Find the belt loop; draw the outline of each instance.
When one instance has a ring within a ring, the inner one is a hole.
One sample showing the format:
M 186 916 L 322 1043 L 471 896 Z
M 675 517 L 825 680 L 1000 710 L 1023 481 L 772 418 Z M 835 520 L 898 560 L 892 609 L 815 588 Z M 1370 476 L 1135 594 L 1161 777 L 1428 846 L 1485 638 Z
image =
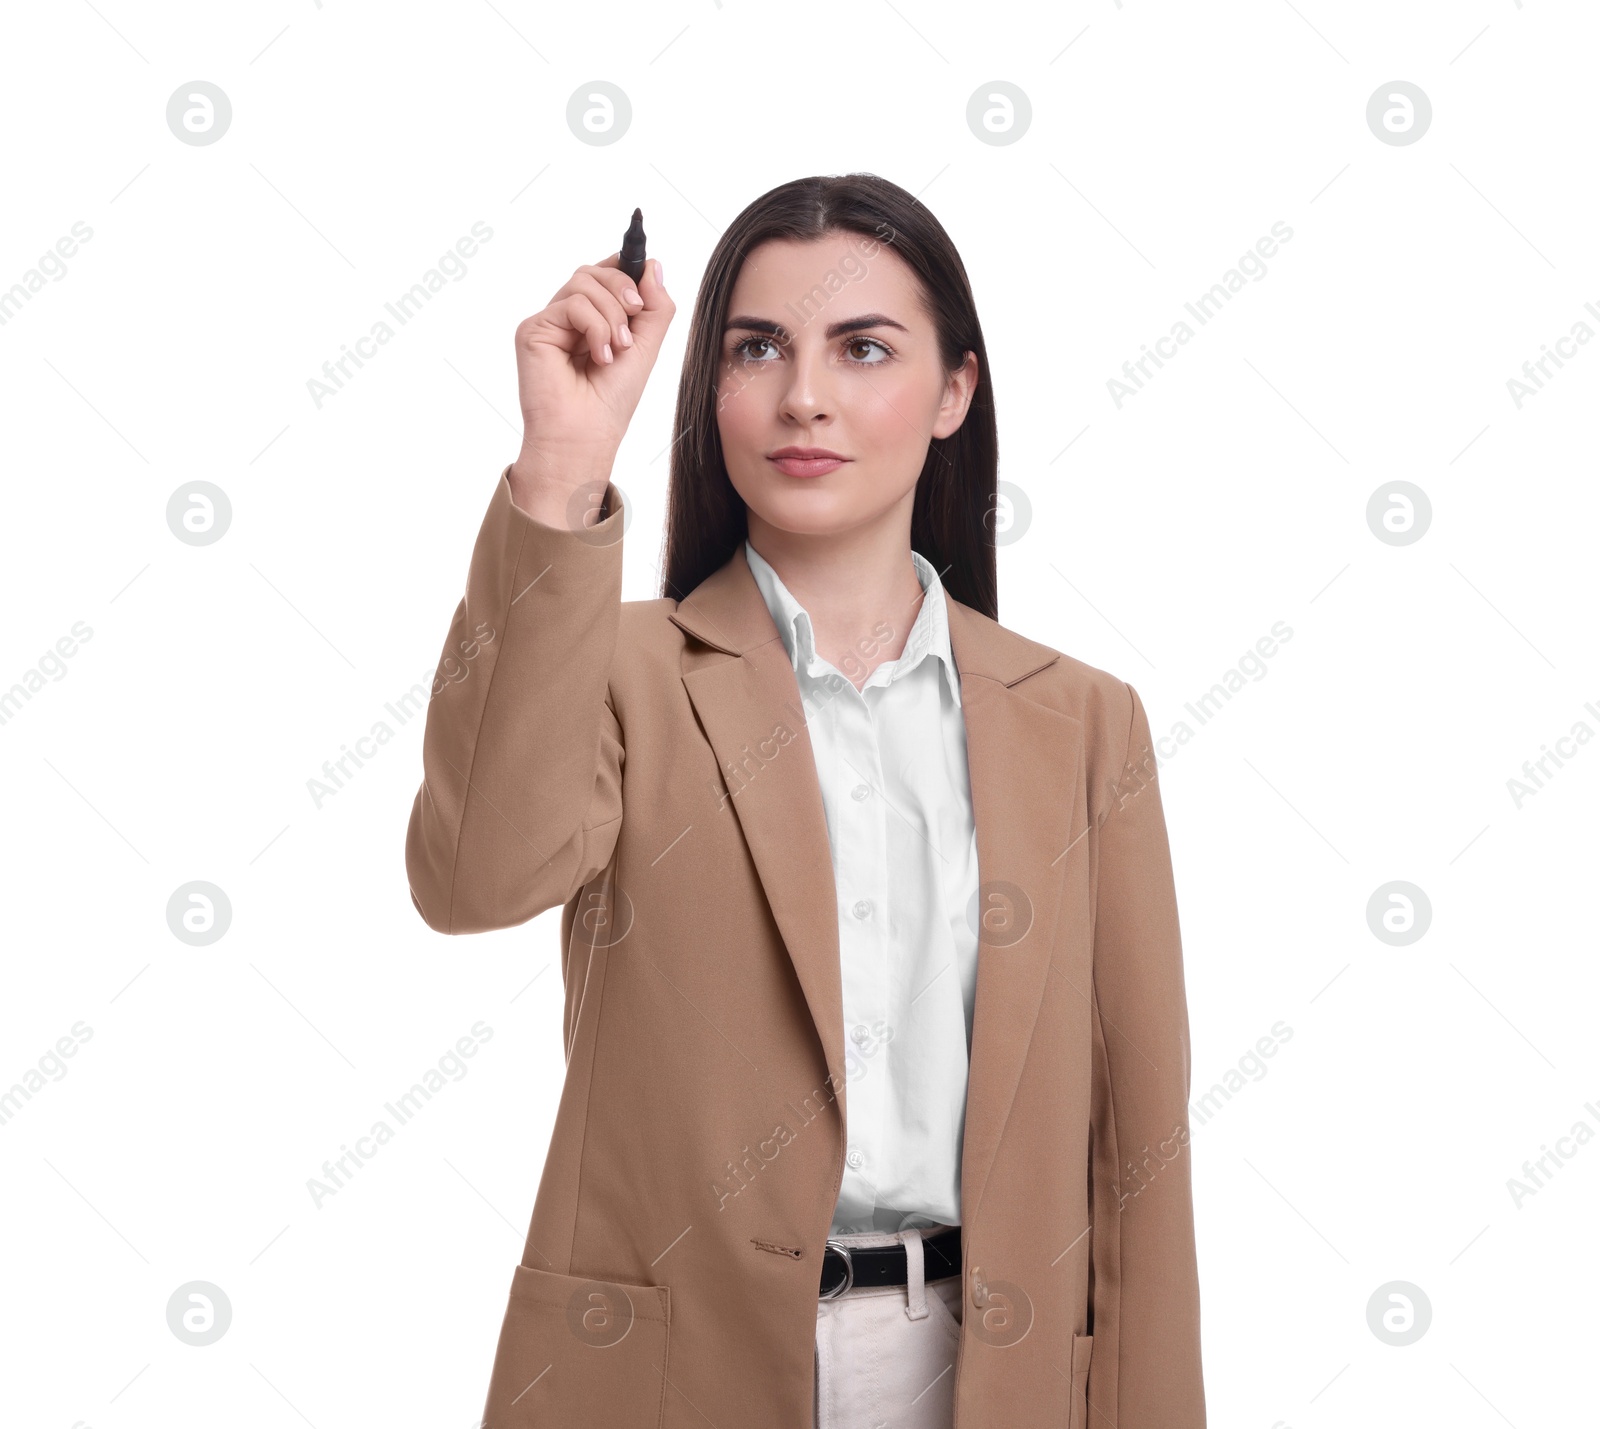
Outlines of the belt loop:
M 904 1245 L 907 1270 L 907 1300 L 906 1315 L 913 1320 L 921 1320 L 929 1315 L 925 1286 L 924 1261 L 924 1249 L 921 1228 L 911 1228 L 901 1231 L 900 1237 Z

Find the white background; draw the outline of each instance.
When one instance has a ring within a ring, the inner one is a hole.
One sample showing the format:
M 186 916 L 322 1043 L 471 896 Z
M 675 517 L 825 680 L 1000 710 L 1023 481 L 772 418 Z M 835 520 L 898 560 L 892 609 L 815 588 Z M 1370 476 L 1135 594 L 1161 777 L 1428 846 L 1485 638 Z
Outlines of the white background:
M 730 218 L 766 189 L 804 174 L 874 171 L 918 194 L 948 228 L 971 274 L 993 364 L 1005 480 L 1028 496 L 1033 524 L 1000 552 L 1003 623 L 1133 682 L 1160 735 L 1280 620 L 1293 638 L 1161 771 L 1182 915 L 1197 1099 L 1281 1020 L 1294 1034 L 1193 1137 L 1207 1398 L 1214 1426 L 1592 1423 L 1599 1137 L 1517 1205 L 1507 1183 L 1580 1121 L 1600 1133 L 1593 897 L 1599 748 L 1591 741 L 1518 807 L 1506 782 L 1580 721 L 1600 731 L 1593 611 L 1596 343 L 1517 407 L 1506 383 L 1599 304 L 1595 84 L 1600 22 L 1579 3 L 1329 3 L 787 6 L 732 0 L 647 6 L 98 3 L 8 9 L 1 291 L 82 221 L 94 235 L 0 330 L 6 508 L 0 691 L 23 679 L 80 620 L 93 634 L 0 730 L 7 888 L 0 1089 L 22 1079 L 80 1021 L 93 1033 L 0 1130 L 2 1419 L 32 1426 L 475 1424 L 563 1076 L 558 910 L 506 932 L 448 939 L 425 928 L 408 899 L 402 841 L 421 774 L 419 717 L 318 808 L 306 783 L 435 666 L 492 487 L 520 440 L 511 334 L 578 266 L 610 254 L 637 203 L 681 313 L 615 470 L 632 507 L 624 598 L 653 598 L 676 376 L 703 260 Z M 1279 220 L 1294 236 L 1222 313 L 1119 410 L 1106 384 Z M 320 410 L 306 385 L 480 220 L 494 231 L 467 269 Z M 494 1033 L 465 1071 L 319 1208 L 306 1184 L 481 1019 Z M 1365 122 L 1369 95 L 1398 78 L 1428 93 L 1432 126 L 1414 145 L 1382 144 Z M 214 882 L 233 905 L 226 937 L 194 948 L 168 931 L 167 900 L 190 880 Z M 596 79 L 627 92 L 632 127 L 611 146 L 581 144 L 566 125 L 568 97 Z M 233 524 L 215 545 L 185 545 L 167 527 L 168 498 L 197 479 L 227 492 Z M 220 86 L 234 109 L 225 137 L 196 148 L 167 128 L 168 98 L 195 79 Z M 1428 1334 L 1398 1349 L 1368 1329 L 1368 1299 L 1391 1280 L 1417 1285 L 1433 1307 Z M 1420 886 L 1433 908 L 1426 935 L 1397 948 L 1369 931 L 1368 898 L 1393 879 Z M 970 96 L 999 79 L 1028 94 L 1032 127 L 1011 145 L 980 143 L 965 120 Z M 226 1292 L 233 1325 L 207 1349 L 168 1330 L 168 1298 L 195 1279 Z M 1420 541 L 1389 545 L 1368 526 L 1368 499 L 1395 479 L 1422 487 L 1433 515 Z

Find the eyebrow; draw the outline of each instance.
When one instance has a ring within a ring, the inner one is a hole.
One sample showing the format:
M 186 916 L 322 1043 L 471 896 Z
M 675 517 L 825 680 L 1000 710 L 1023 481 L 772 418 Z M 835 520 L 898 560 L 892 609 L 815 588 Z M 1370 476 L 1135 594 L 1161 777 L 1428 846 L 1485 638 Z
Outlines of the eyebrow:
M 825 328 L 825 337 L 830 340 L 839 336 L 874 327 L 887 327 L 908 332 L 904 325 L 881 313 L 870 313 L 861 316 L 832 323 Z M 741 315 L 729 318 L 723 331 L 746 330 L 764 334 L 780 340 L 787 340 L 791 334 L 781 323 L 748 315 Z

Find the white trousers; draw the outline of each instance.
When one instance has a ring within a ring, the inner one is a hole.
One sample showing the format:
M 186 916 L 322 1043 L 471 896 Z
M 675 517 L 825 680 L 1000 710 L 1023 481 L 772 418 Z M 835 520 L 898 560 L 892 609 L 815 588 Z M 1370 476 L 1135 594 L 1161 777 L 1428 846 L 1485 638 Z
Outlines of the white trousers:
M 963 1312 L 962 1277 L 958 1274 L 930 1282 L 925 1280 L 922 1237 L 944 1228 L 930 1227 L 890 1233 L 860 1233 L 834 1237 L 849 1246 L 906 1243 L 908 1282 L 905 1286 L 855 1287 L 834 1298 L 819 1298 L 815 1358 L 815 1429 L 952 1429 L 955 1365 Z

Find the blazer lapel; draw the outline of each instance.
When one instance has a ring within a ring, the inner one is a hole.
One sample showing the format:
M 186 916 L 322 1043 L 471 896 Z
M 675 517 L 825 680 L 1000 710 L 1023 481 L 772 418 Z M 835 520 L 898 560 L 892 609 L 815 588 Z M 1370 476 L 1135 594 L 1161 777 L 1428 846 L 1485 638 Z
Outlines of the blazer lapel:
M 768 902 L 810 1010 L 841 1103 L 845 1078 L 841 976 L 834 875 L 819 782 L 794 669 L 744 556 L 741 544 L 735 555 L 687 596 L 669 618 L 712 650 L 686 655 L 683 682 L 722 772 L 733 814 L 725 809 L 715 817 L 737 817 Z
M 1034 701 L 1013 686 L 1059 659 L 1059 653 L 1006 628 L 946 594 L 952 652 L 960 677 L 980 876 L 978 972 L 962 1157 L 962 1221 L 976 1212 L 1015 1093 L 1048 976 L 1080 761 L 1080 722 Z M 795 969 L 842 1103 L 845 1083 L 842 995 L 835 883 L 817 772 L 794 670 L 739 545 L 734 555 L 681 602 L 669 618 L 711 650 L 688 652 L 683 683 L 715 754 L 773 916 Z
M 1081 722 L 1030 698 L 1012 686 L 1060 659 L 1060 653 L 1020 635 L 951 597 L 948 601 L 952 653 L 960 675 L 979 870 L 978 967 L 961 1170 L 962 1220 L 967 1225 L 975 1217 L 1017 1088 L 1050 971 L 1069 846 L 1082 743 Z

